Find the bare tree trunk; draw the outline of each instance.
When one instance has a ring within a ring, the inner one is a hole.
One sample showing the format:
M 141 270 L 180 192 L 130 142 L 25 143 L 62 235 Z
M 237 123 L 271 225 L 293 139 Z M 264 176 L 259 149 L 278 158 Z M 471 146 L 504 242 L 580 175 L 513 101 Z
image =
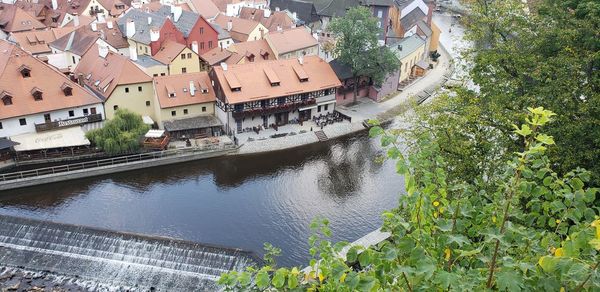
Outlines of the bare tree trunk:
M 357 103 L 358 93 L 358 85 L 360 78 L 359 76 L 355 76 L 354 79 L 354 91 L 353 104 L 355 104 Z

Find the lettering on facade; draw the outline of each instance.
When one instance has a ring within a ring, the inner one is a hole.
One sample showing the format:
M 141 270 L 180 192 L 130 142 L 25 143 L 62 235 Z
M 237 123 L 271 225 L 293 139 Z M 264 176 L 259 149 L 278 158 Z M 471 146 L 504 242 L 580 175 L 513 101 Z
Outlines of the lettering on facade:
M 44 137 L 37 138 L 35 139 L 35 143 L 37 144 L 41 143 L 55 140 L 59 140 L 63 139 L 63 134 L 61 133 L 57 134 L 55 134 Z
M 89 118 L 87 117 L 81 117 L 83 118 L 71 119 L 73 120 L 58 121 L 58 127 L 63 127 L 81 124 L 83 123 L 87 123 L 89 120 Z

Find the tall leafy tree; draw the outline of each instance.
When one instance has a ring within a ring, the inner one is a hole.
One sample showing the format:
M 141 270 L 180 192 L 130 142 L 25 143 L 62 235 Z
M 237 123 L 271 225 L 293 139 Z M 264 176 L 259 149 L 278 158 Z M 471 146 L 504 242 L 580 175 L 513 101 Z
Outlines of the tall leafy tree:
M 93 130 L 87 133 L 86 137 L 92 141 L 97 146 L 107 153 L 112 155 L 130 152 L 134 152 L 140 150 L 140 138 L 149 130 L 149 126 L 144 123 L 141 116 L 125 109 L 120 109 L 116 111 L 114 118 L 106 122 L 103 128 Z
M 378 20 L 372 16 L 370 10 L 364 7 L 355 7 L 348 10 L 344 17 L 334 18 L 330 23 L 328 28 L 336 37 L 335 47 L 333 53 L 341 63 L 348 65 L 351 69 L 354 82 L 354 102 L 356 103 L 358 92 L 359 81 L 361 77 L 368 77 L 372 79 L 374 83 L 379 84 L 391 73 L 399 69 L 399 61 L 391 51 L 386 47 L 379 47 L 377 35 L 383 32 L 378 26 Z

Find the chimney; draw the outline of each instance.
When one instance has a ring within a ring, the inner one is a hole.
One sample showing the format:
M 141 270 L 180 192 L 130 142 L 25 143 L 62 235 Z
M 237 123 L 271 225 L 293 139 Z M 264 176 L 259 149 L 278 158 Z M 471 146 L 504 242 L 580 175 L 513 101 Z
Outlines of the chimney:
M 298 56 L 298 61 L 300 65 L 303 65 L 303 58 L 301 55 L 299 58 Z
M 126 34 L 127 38 L 131 38 L 136 32 L 135 26 L 135 22 L 131 19 L 127 19 L 126 26 Z
M 232 29 L 233 23 L 231 19 L 229 19 L 227 25 L 227 31 L 231 31 Z
M 160 38 L 160 30 L 156 27 L 152 27 L 150 30 L 150 41 L 153 42 L 158 41 Z
M 135 46 L 130 46 L 129 49 L 129 55 L 131 60 L 133 61 L 137 61 L 138 57 L 137 52 L 137 50 Z
M 263 9 L 263 14 L 264 18 L 269 18 L 271 15 L 271 10 L 269 9 L 265 9 L 264 11 Z
M 195 96 L 195 93 L 196 89 L 193 81 L 190 81 L 189 84 L 189 91 L 191 96 Z
M 80 86 L 84 86 L 84 77 L 83 73 L 79 73 L 77 77 L 77 82 Z
M 57 10 L 58 8 L 58 4 L 57 0 L 53 0 L 51 1 L 52 5 L 52 8 L 53 10 Z
M 199 54 L 198 46 L 198 42 L 197 41 L 193 41 L 191 47 L 192 51 L 193 51 L 197 54 Z
M 275 11 L 279 12 L 277 11 L 280 11 L 280 9 L 281 8 L 277 7 L 276 6 Z
M 150 16 L 148 16 L 147 21 L 148 21 L 148 25 L 150 25 L 152 22 L 152 17 Z
M 283 30 L 281 26 L 279 25 L 278 24 L 276 30 L 280 32 Z
M 80 25 L 79 16 L 77 13 L 73 13 L 73 23 L 74 27 L 78 27 Z
M 174 22 L 178 22 L 182 14 L 182 8 L 180 7 L 175 7 L 171 6 L 174 8 L 173 15 Z
M 97 22 L 100 23 L 105 23 L 106 21 L 106 20 L 103 14 L 99 13 L 97 15 Z
M 112 21 L 108 21 L 107 24 L 107 28 L 109 29 L 113 29 L 113 25 Z
M 220 65 L 223 69 L 223 71 L 227 71 L 228 67 L 226 63 L 222 62 L 221 61 Z
M 93 23 L 90 23 L 91 30 L 95 32 L 96 30 L 97 32 L 97 23 L 95 22 L 91 22 Z
M 106 58 L 107 54 L 108 56 L 109 49 L 108 51 L 108 46 L 101 44 L 102 45 L 98 45 L 99 56 L 102 58 Z
M 398 45 L 397 47 L 399 51 L 402 51 L 402 45 Z

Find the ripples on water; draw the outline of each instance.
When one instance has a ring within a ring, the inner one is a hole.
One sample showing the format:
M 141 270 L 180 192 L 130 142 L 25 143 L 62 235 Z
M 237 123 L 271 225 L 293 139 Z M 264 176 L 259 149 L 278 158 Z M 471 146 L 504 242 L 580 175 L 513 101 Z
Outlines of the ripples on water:
M 376 142 L 369 139 L 365 132 L 355 137 L 333 140 L 327 143 L 286 151 L 251 156 L 218 158 L 78 180 L 0 193 L 0 213 L 124 231 L 173 237 L 200 242 L 240 248 L 262 253 L 263 242 L 269 242 L 283 249 L 279 263 L 283 265 L 304 264 L 309 257 L 307 239 L 310 234 L 309 223 L 317 216 L 327 217 L 331 223 L 334 241 L 342 240 L 353 241 L 381 225 L 380 213 L 396 206 L 403 179 L 394 173 L 393 162 L 377 163 L 373 161 L 381 151 Z

